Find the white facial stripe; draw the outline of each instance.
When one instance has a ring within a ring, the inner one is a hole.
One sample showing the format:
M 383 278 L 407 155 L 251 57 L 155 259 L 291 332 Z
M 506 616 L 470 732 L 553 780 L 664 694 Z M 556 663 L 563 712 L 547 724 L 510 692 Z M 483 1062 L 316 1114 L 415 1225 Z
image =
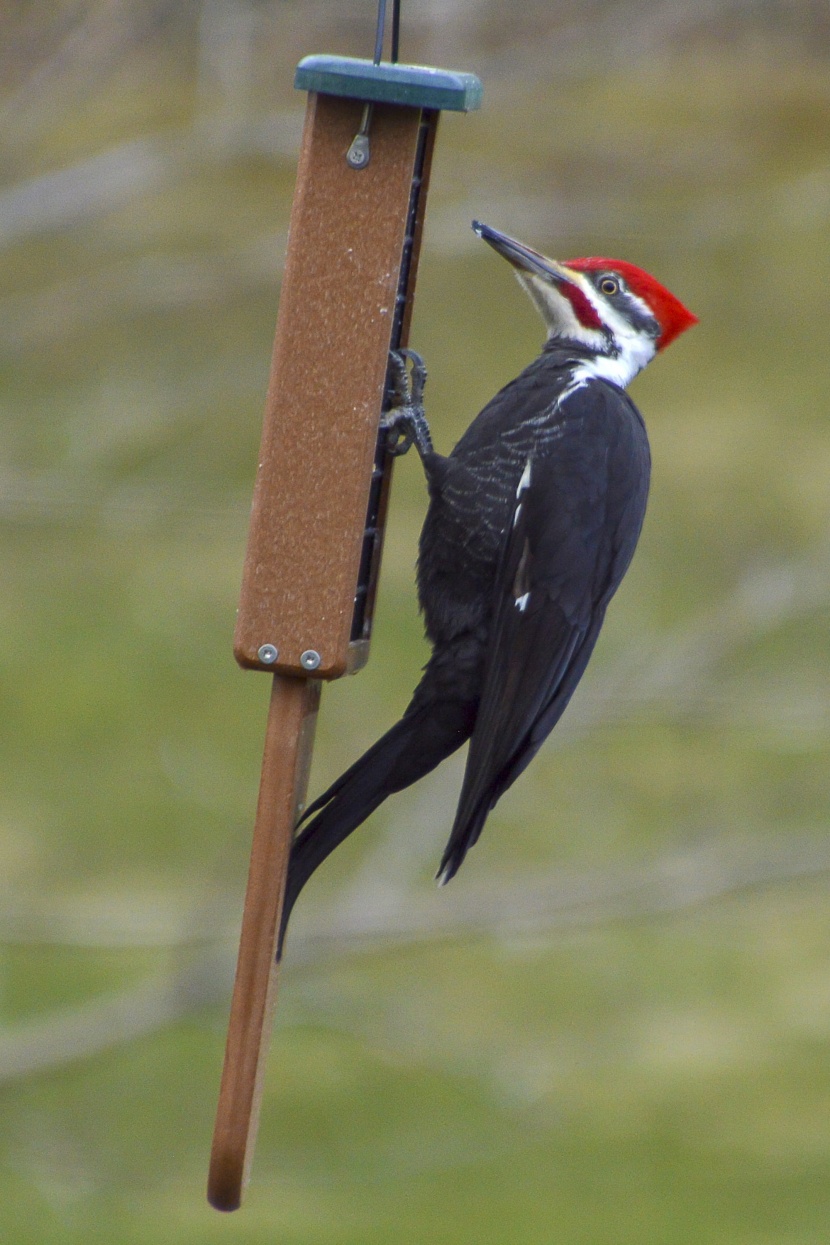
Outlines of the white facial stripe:
M 602 349 L 605 344 L 605 337 L 601 331 L 584 327 L 578 319 L 571 303 L 557 288 L 555 284 L 536 274 L 516 269 L 517 279 L 540 313 L 547 327 L 549 337 L 563 337 L 581 342 L 593 349 Z
M 623 388 L 649 363 L 656 353 L 656 341 L 646 333 L 637 331 L 625 317 L 601 297 L 586 275 L 575 270 L 569 270 L 614 340 L 616 351 L 609 354 L 609 342 L 605 332 L 582 326 L 569 299 L 561 293 L 555 284 L 534 273 L 516 269 L 516 277 L 541 314 L 547 326 L 549 338 L 560 337 L 576 341 L 588 347 L 594 354 L 594 358 L 578 367 L 574 374 L 577 380 L 605 379 Z M 627 291 L 645 317 L 653 314 L 643 300 Z
M 600 296 L 590 280 L 583 273 L 575 273 L 586 296 L 603 322 L 611 332 L 619 351 L 616 356 L 602 355 L 579 368 L 575 374 L 604 378 L 623 388 L 649 363 L 656 353 L 656 343 L 650 335 L 634 328 L 630 321 Z M 645 317 L 653 318 L 653 314 L 647 304 L 626 288 L 626 292 Z

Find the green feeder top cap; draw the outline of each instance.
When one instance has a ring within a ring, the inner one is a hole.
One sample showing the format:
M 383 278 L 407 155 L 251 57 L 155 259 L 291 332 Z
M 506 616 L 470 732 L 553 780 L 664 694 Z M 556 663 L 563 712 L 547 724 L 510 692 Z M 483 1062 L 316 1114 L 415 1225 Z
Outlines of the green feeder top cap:
M 471 111 L 480 108 L 482 94 L 481 81 L 473 74 L 422 66 L 384 62 L 377 64 L 370 60 L 324 55 L 312 55 L 303 59 L 297 67 L 294 86 L 298 89 L 378 103 L 389 103 L 436 110 Z

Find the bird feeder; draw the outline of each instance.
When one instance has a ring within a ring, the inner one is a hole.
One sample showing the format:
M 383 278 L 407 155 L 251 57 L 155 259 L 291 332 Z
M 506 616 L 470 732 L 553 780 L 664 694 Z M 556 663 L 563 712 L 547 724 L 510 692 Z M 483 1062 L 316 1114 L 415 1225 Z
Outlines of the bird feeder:
M 208 1199 L 219 1210 L 238 1208 L 252 1161 L 277 979 L 276 950 L 290 846 L 306 788 L 321 682 L 360 670 L 368 656 L 392 463 L 380 426 L 389 387 L 389 354 L 407 345 L 433 148 L 440 111 L 468 111 L 479 106 L 482 86 L 473 75 L 378 60 L 373 61 L 314 55 L 299 63 L 294 85 L 309 92 L 279 309 L 234 646 L 235 659 L 245 668 L 269 672 L 273 679 L 240 945 L 209 1173 Z

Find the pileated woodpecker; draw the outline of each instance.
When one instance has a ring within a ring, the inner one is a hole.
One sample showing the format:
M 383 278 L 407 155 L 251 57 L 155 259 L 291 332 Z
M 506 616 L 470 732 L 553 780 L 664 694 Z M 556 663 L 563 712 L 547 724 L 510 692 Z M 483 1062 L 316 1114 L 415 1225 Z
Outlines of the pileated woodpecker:
M 441 884 L 451 879 L 478 838 L 489 811 L 529 763 L 563 713 L 589 661 L 609 603 L 631 562 L 645 513 L 650 471 L 649 446 L 643 420 L 624 389 L 655 355 L 697 320 L 676 297 L 647 273 L 629 263 L 599 257 L 558 262 L 477 221 L 474 231 L 507 259 L 547 325 L 547 340 L 539 357 L 487 404 L 447 458 L 434 451 L 420 404 L 425 374 L 416 355 L 410 392 L 405 363 L 398 357 L 398 390 L 402 404 L 389 421 L 391 448 L 400 452 L 414 441 L 421 455 L 431 498 L 420 540 L 417 590 L 433 652 L 404 716 L 306 810 L 290 855 L 282 933 L 300 890 L 319 864 L 391 794 L 415 782 L 469 739 L 469 752 L 456 817 L 437 873 Z

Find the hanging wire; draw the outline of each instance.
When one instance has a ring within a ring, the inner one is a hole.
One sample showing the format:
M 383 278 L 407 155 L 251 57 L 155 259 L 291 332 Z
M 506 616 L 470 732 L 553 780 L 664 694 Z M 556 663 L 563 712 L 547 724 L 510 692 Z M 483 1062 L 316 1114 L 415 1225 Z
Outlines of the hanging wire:
M 385 23 L 386 7 L 386 0 L 379 0 L 378 5 L 378 14 L 377 18 L 375 47 L 373 60 L 376 65 L 380 63 L 382 56 Z
M 387 0 L 378 0 L 378 12 L 376 28 L 376 35 L 373 62 L 378 65 L 382 58 L 383 44 L 384 40 Z M 391 63 L 397 63 L 399 55 L 400 19 L 401 0 L 393 0 L 391 43 Z

